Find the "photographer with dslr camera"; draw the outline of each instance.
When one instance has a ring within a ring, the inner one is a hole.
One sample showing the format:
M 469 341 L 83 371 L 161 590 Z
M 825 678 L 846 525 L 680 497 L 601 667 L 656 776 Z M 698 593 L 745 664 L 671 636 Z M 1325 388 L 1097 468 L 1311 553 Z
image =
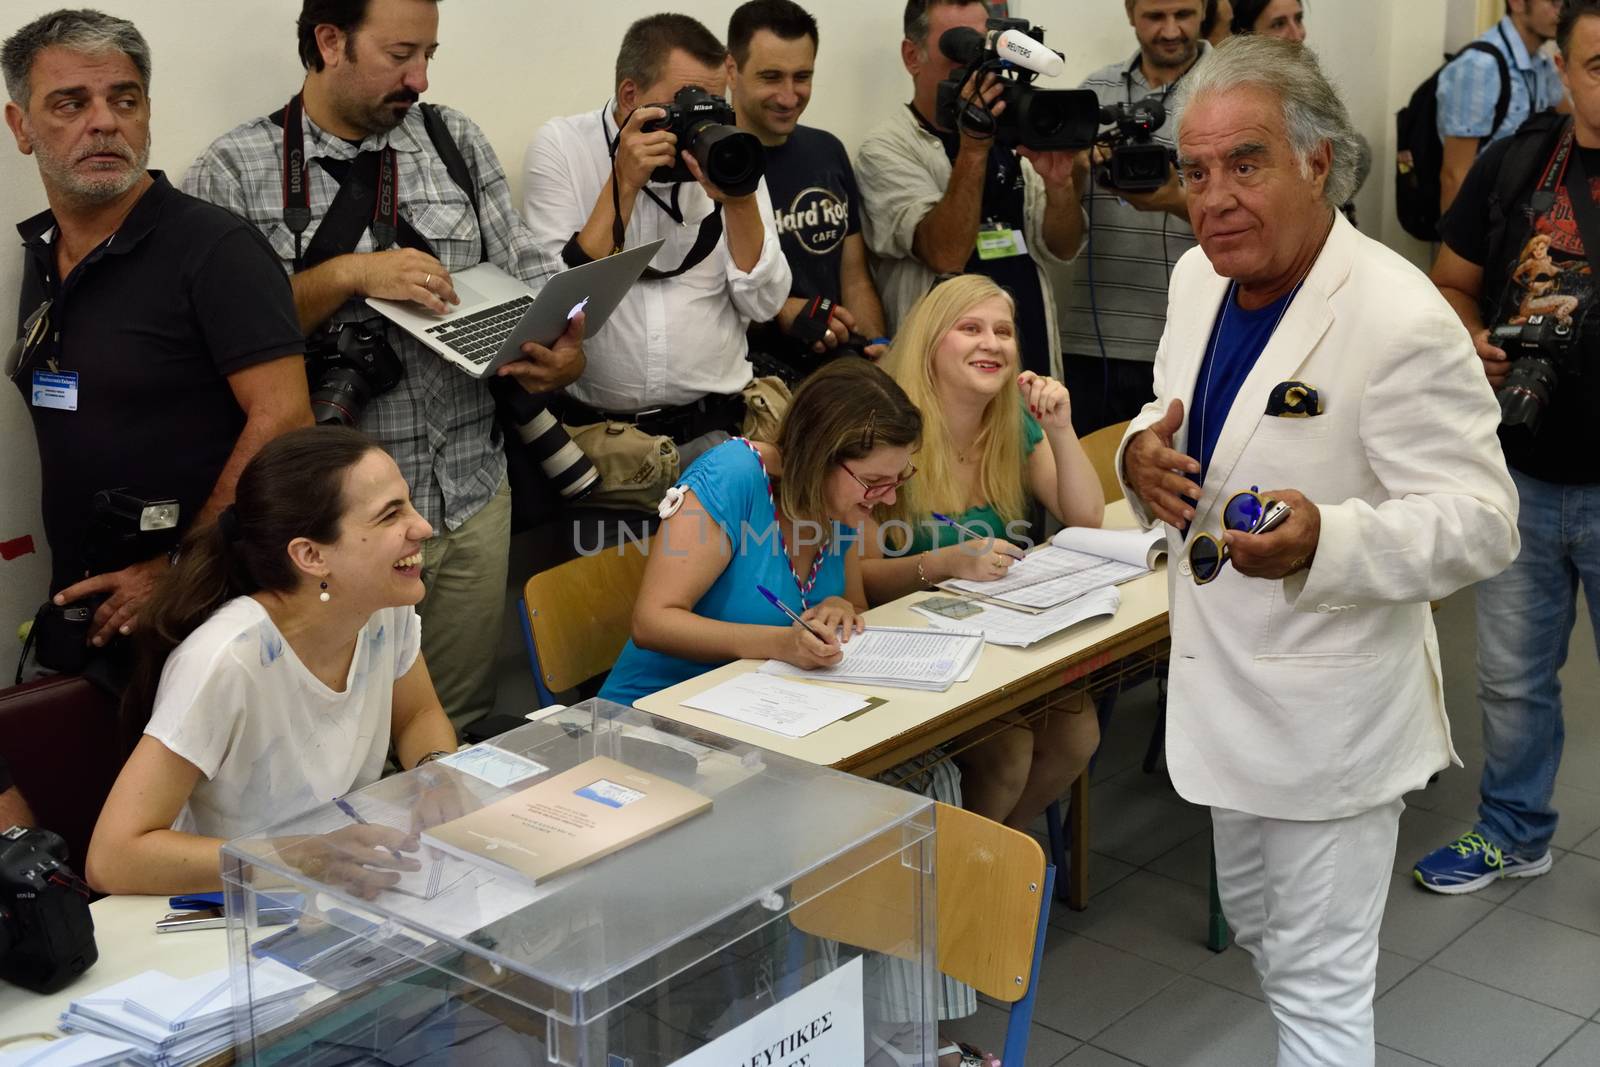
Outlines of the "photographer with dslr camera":
M 174 190 L 163 173 L 147 170 L 150 142 L 150 47 L 132 23 L 95 12 L 61 10 L 38 17 L 5 40 L 6 120 L 22 154 L 35 156 L 50 209 L 19 225 L 25 251 L 18 336 L 7 371 L 27 402 L 42 461 L 42 518 L 52 557 L 51 602 L 41 608 L 31 635 L 41 665 L 119 689 L 128 670 L 125 648 L 116 638 L 132 633 L 182 531 L 230 503 L 239 472 L 263 442 L 310 419 L 301 355 L 304 345 L 289 292 L 262 237 L 237 218 Z M 134 502 L 138 491 L 156 494 L 163 503 L 153 509 Z
M 550 121 L 536 132 L 526 152 L 523 212 L 549 262 L 575 266 L 663 238 L 650 270 L 627 292 L 589 348 L 586 374 L 551 405 L 609 478 L 590 501 L 612 513 L 654 513 L 662 495 L 697 456 L 749 426 L 746 410 L 780 408 L 786 399 L 753 377 L 745 334 L 750 324 L 775 319 L 789 294 L 791 275 L 781 250 L 765 181 L 763 148 L 756 136 L 737 129 L 733 108 L 724 101 L 726 48 L 704 25 L 687 15 L 663 14 L 638 19 L 626 31 L 617 57 L 613 97 L 602 107 Z
M 1017 83 L 988 72 L 984 58 L 959 60 L 946 53 L 947 41 L 982 39 L 990 29 L 987 5 L 979 0 L 907 0 L 900 57 L 914 82 L 914 99 L 866 138 L 855 161 L 864 207 L 863 225 L 867 244 L 876 257 L 877 278 L 891 332 L 941 276 L 976 272 L 992 279 L 1015 296 L 1023 371 L 1060 378 L 1060 339 L 1052 287 L 1046 269 L 1074 258 L 1083 244 L 1084 222 L 1074 170 L 1080 154 L 1060 143 L 1047 150 L 1027 146 L 1033 134 L 1073 127 L 1062 112 L 1047 117 L 1038 109 L 1015 108 Z M 971 72 L 958 86 L 950 84 L 957 70 Z
M 1088 251 L 1074 263 L 1063 338 L 1065 381 L 1073 395 L 1074 427 L 1079 436 L 1135 416 L 1152 393 L 1152 367 L 1165 325 L 1165 295 L 1174 264 L 1195 244 L 1176 170 L 1168 161 L 1179 127 L 1175 89 L 1211 48 L 1200 36 L 1203 0 L 1124 0 L 1127 16 L 1138 40 L 1138 52 L 1092 73 L 1081 85 L 1097 95 L 1108 132 L 1095 152 L 1095 174 L 1084 194 L 1089 230 Z
M 1573 104 L 1571 117 L 1546 112 L 1488 147 L 1470 170 L 1441 226 L 1442 246 L 1431 276 L 1467 327 L 1502 407 L 1500 439 L 1519 497 L 1520 554 L 1508 570 L 1476 587 L 1478 701 L 1482 711 L 1484 760 L 1477 823 L 1470 832 L 1417 861 L 1414 874 L 1425 888 L 1448 895 L 1471 892 L 1504 878 L 1542 875 L 1552 867 L 1550 844 L 1558 823 L 1552 801 L 1564 733 L 1559 673 L 1573 628 L 1580 580 L 1595 623 L 1600 624 L 1600 459 L 1594 444 L 1594 423 L 1600 411 L 1600 336 L 1594 266 L 1600 263 L 1600 87 L 1592 71 L 1600 59 L 1600 0 L 1565 0 L 1556 27 L 1557 65 Z
M 316 419 L 361 427 L 393 456 L 434 536 L 423 546 L 423 645 L 440 698 L 459 727 L 493 708 L 498 627 L 504 613 L 512 510 L 507 454 L 496 419 L 496 399 L 511 408 L 519 426 L 543 413 L 538 403 L 525 413 L 527 398 L 573 381 L 584 367 L 581 315 L 550 348 L 524 343 L 522 355 L 483 380 L 461 372 L 368 306 L 365 297 L 410 301 L 440 315 L 459 302 L 451 274 L 487 261 L 536 288 L 553 272 L 513 207 L 505 174 L 482 129 L 454 109 L 417 103 L 429 86 L 428 67 L 438 44 L 438 0 L 304 0 L 297 23 L 299 57 L 306 71 L 302 89 L 278 112 L 243 123 L 214 142 L 190 168 L 185 188 L 246 218 L 265 234 L 290 280 L 307 341 Z

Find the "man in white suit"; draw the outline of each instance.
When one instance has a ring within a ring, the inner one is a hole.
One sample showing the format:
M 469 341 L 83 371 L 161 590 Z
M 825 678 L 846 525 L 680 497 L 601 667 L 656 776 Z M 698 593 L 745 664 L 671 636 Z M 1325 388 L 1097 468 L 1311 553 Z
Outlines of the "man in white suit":
M 1172 640 L 1167 756 L 1174 787 L 1188 800 L 1211 807 L 1222 901 L 1238 943 L 1251 954 L 1279 1028 L 1279 1065 L 1371 1065 L 1374 1061 L 1372 1004 L 1380 924 L 1392 871 L 1402 797 L 1454 759 L 1429 602 L 1502 570 L 1517 552 L 1516 499 L 1497 441 L 1498 408 L 1459 320 L 1420 271 L 1353 228 L 1335 209 L 1353 193 L 1357 148 L 1346 110 L 1308 50 L 1272 37 L 1230 39 L 1185 80 L 1178 162 L 1199 247 L 1184 256 L 1172 274 L 1166 330 L 1154 366 L 1155 399 L 1131 424 L 1118 460 L 1124 488 L 1143 522 L 1169 525 Z M 1289 519 L 1270 533 L 1222 532 L 1228 500 L 1254 485 L 1293 507 Z M 1188 554 L 1199 534 L 1222 534 L 1222 555 Z

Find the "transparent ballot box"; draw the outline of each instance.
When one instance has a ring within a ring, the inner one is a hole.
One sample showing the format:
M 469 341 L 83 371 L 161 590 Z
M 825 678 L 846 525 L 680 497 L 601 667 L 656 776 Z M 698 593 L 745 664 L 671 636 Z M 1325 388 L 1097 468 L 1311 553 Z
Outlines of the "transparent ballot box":
M 821 768 L 602 701 L 588 701 L 224 846 L 223 857 L 237 1061 L 258 1066 L 539 1067 L 834 1067 L 935 1063 L 934 815 L 932 802 L 912 792 Z

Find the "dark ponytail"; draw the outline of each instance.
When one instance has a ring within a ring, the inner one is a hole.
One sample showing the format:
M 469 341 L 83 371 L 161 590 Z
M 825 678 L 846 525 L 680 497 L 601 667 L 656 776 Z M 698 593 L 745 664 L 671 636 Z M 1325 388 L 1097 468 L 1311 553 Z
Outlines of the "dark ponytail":
M 300 536 L 324 544 L 336 542 L 345 507 L 342 489 L 346 473 L 377 446 L 362 433 L 342 427 L 321 426 L 290 431 L 266 444 L 244 469 L 237 484 L 235 500 L 215 521 L 193 526 L 185 537 L 177 565 L 166 575 L 141 614 L 134 673 L 122 703 L 124 745 L 130 752 L 149 720 L 163 668 L 171 652 L 228 600 L 262 591 L 291 593 L 303 578 L 287 553 L 289 543 Z

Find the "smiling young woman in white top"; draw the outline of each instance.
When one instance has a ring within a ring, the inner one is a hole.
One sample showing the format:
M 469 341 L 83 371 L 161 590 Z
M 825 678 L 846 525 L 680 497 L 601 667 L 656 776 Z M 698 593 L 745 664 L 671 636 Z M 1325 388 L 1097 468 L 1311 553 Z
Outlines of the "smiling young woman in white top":
M 191 533 L 181 557 L 150 606 L 139 668 L 123 704 L 130 728 L 143 732 L 104 806 L 89 848 L 85 873 L 92 887 L 107 893 L 166 894 L 220 889 L 218 849 L 223 842 L 303 812 L 379 779 L 392 744 L 399 763 L 408 768 L 457 746 L 420 654 L 421 545 L 433 532 L 410 503 L 408 488 L 390 456 L 354 430 L 320 427 L 291 432 L 267 444 L 240 476 L 235 503 L 215 523 Z M 361 844 L 415 849 L 414 839 L 384 827 L 358 827 Z M 408 867 L 392 853 L 358 851 L 354 864 Z

